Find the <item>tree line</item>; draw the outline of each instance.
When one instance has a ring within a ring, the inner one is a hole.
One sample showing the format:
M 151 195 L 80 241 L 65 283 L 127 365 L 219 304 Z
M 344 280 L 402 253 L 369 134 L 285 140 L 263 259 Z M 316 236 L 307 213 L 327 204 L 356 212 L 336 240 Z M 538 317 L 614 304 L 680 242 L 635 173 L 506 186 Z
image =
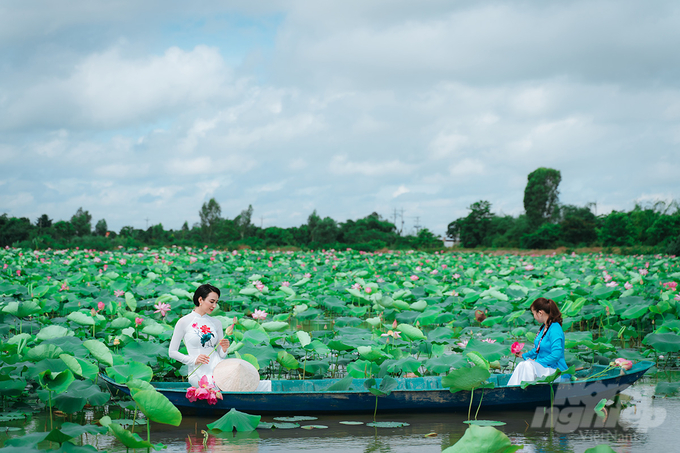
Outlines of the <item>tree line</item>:
M 584 206 L 564 205 L 559 202 L 560 171 L 548 168 L 539 168 L 529 174 L 524 193 L 524 213 L 516 217 L 492 214 L 490 202 L 483 199 L 468 206 L 469 214 L 450 223 L 447 229 L 447 235 L 466 248 L 486 247 L 492 248 L 550 249 L 564 246 L 568 248 L 599 247 L 622 248 L 631 253 L 664 253 L 680 256 L 680 210 L 677 201 L 667 202 L 659 201 L 646 205 L 638 204 L 629 212 L 616 211 L 603 215 L 593 214 L 593 203 Z
M 92 226 L 92 215 L 86 210 L 79 208 L 70 220 L 53 221 L 47 214 L 43 214 L 33 223 L 27 218 L 8 217 L 5 213 L 0 218 L 0 246 L 9 246 L 38 249 L 86 248 L 105 250 L 119 247 L 136 248 L 147 246 L 185 246 L 200 247 L 206 245 L 214 247 L 231 249 L 245 247 L 261 249 L 268 248 L 288 248 L 312 249 L 331 248 L 339 249 L 350 248 L 359 250 L 374 251 L 386 248 L 395 249 L 443 249 L 443 241 L 427 229 L 420 229 L 416 235 L 401 235 L 394 224 L 384 219 L 375 212 L 363 218 L 338 222 L 329 217 L 321 218 L 315 211 L 310 214 L 306 223 L 298 227 L 285 228 L 275 227 L 260 228 L 252 223 L 253 206 L 249 206 L 233 219 L 223 217 L 219 203 L 212 197 L 208 202 L 203 203 L 199 212 L 200 221 L 191 226 L 186 221 L 179 230 L 165 229 L 162 224 L 152 225 L 145 230 L 126 225 L 117 232 L 109 230 L 105 219 L 101 219 Z
M 321 218 L 315 211 L 310 214 L 305 224 L 288 228 L 273 227 L 261 228 L 252 223 L 253 207 L 249 206 L 232 219 L 223 216 L 219 203 L 213 197 L 199 209 L 200 222 L 190 226 L 186 221 L 179 230 L 166 230 L 161 223 L 142 230 L 126 225 L 117 232 L 109 230 L 105 218 L 92 225 L 92 215 L 80 207 L 69 220 L 54 221 L 45 213 L 33 222 L 27 218 L 10 217 L 6 214 L 0 215 L 0 246 L 9 246 L 40 249 L 81 248 L 110 249 L 122 246 L 127 248 L 149 246 L 209 246 L 223 248 L 247 247 L 260 249 L 293 247 L 302 249 L 347 248 L 370 251 L 385 249 L 442 249 L 445 244 L 426 227 L 414 235 L 403 235 L 396 226 L 375 212 L 363 218 L 339 222 L 329 217 Z M 447 236 L 462 248 L 537 249 L 597 247 L 618 247 L 629 253 L 666 253 L 680 256 L 680 210 L 677 203 L 658 202 L 644 206 L 639 204 L 629 212 L 614 211 L 603 216 L 592 212 L 593 204 L 578 206 L 561 204 L 559 198 L 560 170 L 540 168 L 529 174 L 523 200 L 525 212 L 517 217 L 493 214 L 490 201 L 481 200 L 469 205 L 469 215 L 455 220 L 448 225 Z

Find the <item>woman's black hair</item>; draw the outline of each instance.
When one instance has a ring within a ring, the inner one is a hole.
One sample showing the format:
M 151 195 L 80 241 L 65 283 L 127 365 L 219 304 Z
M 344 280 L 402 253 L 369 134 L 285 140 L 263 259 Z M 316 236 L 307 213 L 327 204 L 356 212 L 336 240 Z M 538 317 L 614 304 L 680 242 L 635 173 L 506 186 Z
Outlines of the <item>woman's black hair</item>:
M 563 321 L 561 313 L 556 303 L 551 299 L 547 299 L 543 297 L 538 298 L 531 304 L 530 309 L 533 311 L 537 311 L 542 310 L 548 315 L 548 319 L 546 323 L 546 327 L 549 327 L 553 322 L 557 322 L 558 324 L 562 325 Z
M 216 287 L 212 285 L 208 284 L 203 284 L 197 288 L 193 296 L 193 301 L 195 306 L 199 306 L 199 298 L 206 299 L 211 292 L 215 292 L 220 297 L 220 290 Z

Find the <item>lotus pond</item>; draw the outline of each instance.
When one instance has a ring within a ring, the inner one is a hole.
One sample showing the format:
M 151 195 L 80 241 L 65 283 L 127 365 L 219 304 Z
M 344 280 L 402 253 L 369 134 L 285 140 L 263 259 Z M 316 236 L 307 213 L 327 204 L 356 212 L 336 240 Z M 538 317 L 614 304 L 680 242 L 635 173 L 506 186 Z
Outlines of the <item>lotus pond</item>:
M 208 282 L 221 289 L 220 309 L 212 315 L 234 329 L 229 354 L 251 362 L 264 378 L 380 377 L 418 375 L 444 375 L 485 362 L 493 372 L 508 372 L 514 364 L 509 350 L 514 342 L 532 342 L 537 328 L 527 306 L 541 295 L 555 300 L 563 311 L 567 362 L 575 367 L 609 363 L 616 358 L 656 361 L 654 372 L 665 373 L 677 367 L 680 345 L 677 284 L 680 274 L 678 258 L 665 256 L 609 256 L 600 254 L 535 256 L 405 252 L 367 253 L 353 251 L 279 252 L 171 248 L 167 249 L 106 252 L 83 250 L 35 251 L 15 249 L 0 250 L 0 387 L 4 451 L 59 449 L 65 451 L 123 451 L 126 447 L 163 449 L 157 442 L 168 442 L 170 452 L 204 448 L 227 452 L 236 441 L 241 449 L 270 447 L 271 452 L 291 432 L 298 438 L 362 438 L 356 449 L 371 451 L 406 450 L 406 439 L 445 449 L 465 433 L 464 415 L 391 417 L 378 411 L 378 419 L 406 421 L 410 426 L 379 429 L 340 424 L 339 418 L 313 422 L 330 428 L 311 429 L 304 436 L 275 426 L 221 437 L 211 430 L 205 438 L 201 433 L 213 420 L 185 419 L 146 383 L 151 380 L 182 380 L 187 371 L 168 357 L 168 344 L 176 321 L 194 307 L 191 298 L 195 287 Z M 668 374 L 659 385 L 647 381 L 631 388 L 647 398 L 654 394 L 675 395 L 680 386 L 675 374 Z M 130 385 L 134 399 L 113 397 L 97 380 L 100 371 Z M 497 428 L 512 437 L 524 431 L 510 422 L 518 416 L 494 412 L 492 418 L 509 423 Z M 430 428 L 450 440 L 424 438 Z M 673 398 L 663 398 L 671 411 L 678 408 Z M 143 421 L 132 434 L 132 419 Z M 553 433 L 535 433 L 541 439 Z

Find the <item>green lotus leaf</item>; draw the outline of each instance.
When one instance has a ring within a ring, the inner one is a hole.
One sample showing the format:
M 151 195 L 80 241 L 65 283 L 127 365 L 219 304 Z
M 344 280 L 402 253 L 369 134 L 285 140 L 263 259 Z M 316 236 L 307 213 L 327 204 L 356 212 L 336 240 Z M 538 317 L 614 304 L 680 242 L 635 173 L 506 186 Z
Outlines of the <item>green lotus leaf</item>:
M 295 357 L 289 353 L 285 351 L 280 351 L 277 356 L 277 362 L 283 366 L 287 369 L 291 370 L 299 368 L 299 364 Z
M 62 337 L 67 335 L 69 331 L 68 329 L 62 326 L 58 325 L 50 325 L 41 329 L 36 338 L 40 340 L 48 340 Z
M 101 342 L 97 340 L 87 340 L 83 342 L 83 346 L 89 351 L 92 356 L 100 362 L 112 366 L 113 364 L 113 360 L 111 352 L 107 346 Z
M 422 331 L 416 327 L 412 326 L 408 324 L 398 324 L 396 329 L 400 332 L 406 337 L 412 340 L 425 340 L 426 338 Z
M 502 432 L 492 426 L 479 426 L 472 424 L 465 432 L 462 438 L 450 447 L 442 451 L 442 453 L 476 453 L 480 452 L 497 453 L 511 453 L 522 448 L 521 446 L 513 445 L 509 438 Z
M 476 366 L 471 368 L 462 368 L 452 371 L 447 375 L 442 378 L 442 387 L 447 388 L 453 393 L 463 390 L 464 391 L 470 391 L 481 386 L 490 376 L 489 370 Z
M 106 368 L 106 373 L 118 383 L 120 384 L 124 384 L 132 379 L 137 379 L 150 382 L 153 376 L 153 369 L 142 363 L 136 362 L 132 362 L 128 364 L 110 366 Z
M 137 392 L 132 396 L 135 402 L 139 405 L 140 409 L 149 420 L 159 423 L 169 424 L 177 427 L 181 423 L 182 417 L 180 411 L 162 394 L 155 390 L 142 390 Z
M 650 346 L 660 352 L 676 352 L 680 351 L 680 335 L 673 333 L 650 333 L 643 340 L 643 344 Z
M 77 324 L 85 326 L 91 326 L 95 325 L 95 321 L 93 317 L 82 312 L 77 311 L 70 313 L 66 318 L 76 323 Z
M 87 361 L 73 356 L 68 354 L 60 354 L 59 357 L 68 367 L 74 374 L 78 375 L 90 380 L 95 380 L 98 374 L 99 370 L 98 366 Z
M 63 412 L 71 414 L 72 413 L 80 412 L 87 403 L 93 406 L 102 406 L 109 401 L 111 394 L 107 392 L 102 392 L 98 385 L 92 382 L 76 380 L 71 383 L 66 391 L 61 393 L 53 398 L 54 405 Z
M 235 430 L 239 432 L 246 432 L 255 430 L 258 426 L 261 420 L 261 416 L 252 415 L 238 411 L 233 408 L 231 410 L 215 422 L 207 424 L 207 427 L 212 430 L 218 430 L 224 432 L 232 432 Z
M 58 393 L 64 392 L 75 379 L 71 371 L 69 370 L 53 373 L 49 370 L 45 370 L 38 375 L 39 383 L 44 389 Z
M 288 328 L 289 324 L 286 322 L 274 321 L 270 321 L 272 322 L 266 322 L 261 325 L 264 330 L 268 332 L 276 332 L 284 330 Z

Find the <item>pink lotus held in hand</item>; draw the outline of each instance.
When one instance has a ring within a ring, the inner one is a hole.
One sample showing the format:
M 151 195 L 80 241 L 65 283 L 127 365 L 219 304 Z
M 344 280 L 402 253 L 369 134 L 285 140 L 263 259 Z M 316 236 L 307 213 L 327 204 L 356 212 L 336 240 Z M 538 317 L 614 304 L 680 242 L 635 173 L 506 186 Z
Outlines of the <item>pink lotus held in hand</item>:
M 633 365 L 633 361 L 622 358 L 618 358 L 614 360 L 614 366 L 616 366 L 621 368 L 625 370 L 630 370 Z
M 514 354 L 520 353 L 523 349 L 525 345 L 525 343 L 514 342 L 511 346 L 511 353 Z
M 166 303 L 158 303 L 154 305 L 155 310 L 154 313 L 160 313 L 162 317 L 166 316 L 167 312 L 171 310 L 171 305 Z
M 266 312 L 262 310 L 256 309 L 251 315 L 253 319 L 259 320 L 263 320 L 267 317 L 267 313 Z

